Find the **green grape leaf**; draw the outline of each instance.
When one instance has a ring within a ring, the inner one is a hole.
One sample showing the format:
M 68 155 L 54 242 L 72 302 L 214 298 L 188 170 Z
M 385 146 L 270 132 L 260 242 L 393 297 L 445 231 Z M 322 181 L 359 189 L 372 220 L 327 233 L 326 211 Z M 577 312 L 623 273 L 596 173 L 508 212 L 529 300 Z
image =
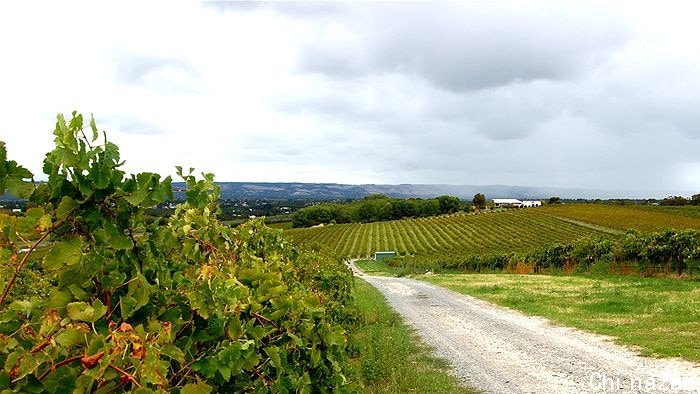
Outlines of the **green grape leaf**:
M 80 238 L 76 237 L 70 237 L 72 238 L 67 238 L 54 245 L 44 258 L 43 263 L 44 268 L 48 270 L 55 270 L 64 266 L 65 265 L 71 266 L 80 263 L 83 256 L 82 249 L 82 242 Z
M 100 165 L 101 166 L 96 166 L 92 168 L 90 174 L 90 178 L 94 181 L 96 189 L 102 189 L 106 188 L 110 185 L 111 179 L 110 169 L 104 166 Z
M 311 359 L 312 365 L 313 367 L 317 367 L 320 363 L 321 359 L 321 352 L 318 348 L 314 347 L 311 353 Z
M 188 383 L 181 389 L 181 394 L 210 394 L 212 391 L 212 387 L 207 384 L 203 382 L 199 382 L 197 383 Z
M 233 340 L 237 340 L 243 335 L 244 331 L 238 316 L 237 315 L 234 319 L 230 320 L 227 326 L 227 332 L 229 337 Z
M 275 368 L 279 371 L 283 370 L 282 369 L 281 361 L 279 352 L 279 348 L 275 346 L 269 346 L 264 349 L 264 350 L 266 354 L 270 357 L 270 360 Z M 313 352 L 312 354 L 312 361 L 313 359 Z
M 120 300 L 120 304 L 121 314 L 123 319 L 127 319 L 133 314 L 136 309 L 137 301 L 133 297 L 127 296 L 123 296 Z
M 93 142 L 97 140 L 98 136 L 98 131 L 95 120 L 93 115 L 91 114 L 90 120 L 89 124 L 92 131 L 92 140 Z
M 134 246 L 130 237 L 122 231 L 119 230 L 115 225 L 110 222 L 105 222 L 103 227 L 108 238 L 110 246 L 115 249 L 122 250 L 130 249 Z
M 68 328 L 62 332 L 55 337 L 55 341 L 64 347 L 68 348 L 79 344 L 83 342 L 85 338 L 85 331 L 77 328 Z
M 64 308 L 67 304 L 71 302 L 73 298 L 71 293 L 66 291 L 59 291 L 55 289 L 50 293 L 49 299 L 46 306 L 50 308 Z
M 24 314 L 25 316 L 29 316 L 35 306 L 32 302 L 25 300 L 18 300 L 13 302 L 12 302 L 9 307 L 10 310 L 18 312 Z
M 25 181 L 21 179 L 17 178 L 8 178 L 6 184 L 7 192 L 15 197 L 25 199 L 30 197 L 35 188 L 34 182 L 29 181 Z
M 42 230 L 46 230 L 52 227 L 52 216 L 49 214 L 45 214 L 39 219 L 38 224 L 41 229 Z
M 56 215 L 59 220 L 65 220 L 79 205 L 79 203 L 69 196 L 64 196 L 61 200 L 56 211 Z
M 162 354 L 168 357 L 181 363 L 181 364 L 185 362 L 185 356 L 181 349 L 174 345 L 170 344 L 165 344 L 167 345 L 162 346 L 160 350 Z
M 99 299 L 94 301 L 92 305 L 85 302 L 73 302 L 68 304 L 67 307 L 68 316 L 73 320 L 79 321 L 94 322 L 104 316 L 107 310 L 107 309 Z

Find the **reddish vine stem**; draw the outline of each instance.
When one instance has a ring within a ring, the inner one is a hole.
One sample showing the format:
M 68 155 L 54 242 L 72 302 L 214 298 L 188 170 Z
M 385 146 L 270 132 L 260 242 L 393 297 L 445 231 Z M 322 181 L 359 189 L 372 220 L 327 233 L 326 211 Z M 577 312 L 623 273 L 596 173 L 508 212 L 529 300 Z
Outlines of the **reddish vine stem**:
M 26 262 L 27 262 L 28 258 L 38 245 L 42 242 L 53 232 L 53 228 L 40 237 L 38 241 L 31 246 L 17 266 L 13 275 L 7 284 L 0 299 L 0 305 L 2 305 L 6 299 L 9 294 L 9 292 L 13 285 Z
M 80 356 L 76 356 L 65 359 L 55 364 L 50 367 L 40 376 L 39 376 L 38 380 L 43 380 L 49 374 L 53 371 L 62 366 L 76 361 L 80 361 L 84 356 L 82 355 L 78 355 Z
M 255 312 L 254 312 L 251 314 L 259 320 L 261 320 L 270 324 L 277 329 L 279 329 L 279 327 L 275 322 L 270 319 Z
M 49 335 L 51 336 L 46 337 L 45 340 L 35 347 L 30 351 L 30 354 L 34 354 L 39 352 L 41 351 L 49 345 L 53 339 L 53 336 Z
M 141 386 L 132 375 L 128 373 L 122 369 L 110 363 L 108 366 L 109 367 L 113 369 L 119 373 L 129 381 L 133 384 L 139 388 L 141 388 Z

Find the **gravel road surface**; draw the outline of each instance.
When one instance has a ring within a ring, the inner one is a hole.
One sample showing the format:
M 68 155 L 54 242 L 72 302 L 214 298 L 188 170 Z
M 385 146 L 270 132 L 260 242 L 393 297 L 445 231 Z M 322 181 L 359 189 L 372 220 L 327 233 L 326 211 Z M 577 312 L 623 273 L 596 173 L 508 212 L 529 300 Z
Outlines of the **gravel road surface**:
M 449 361 L 458 377 L 469 385 L 490 393 L 700 393 L 700 367 L 685 361 L 674 359 L 656 359 L 643 357 L 628 349 L 614 344 L 609 338 L 566 327 L 556 326 L 542 318 L 526 316 L 516 311 L 501 307 L 424 282 L 407 278 L 365 276 L 351 264 L 357 275 L 371 284 L 384 294 L 388 301 L 435 351 L 437 356 Z

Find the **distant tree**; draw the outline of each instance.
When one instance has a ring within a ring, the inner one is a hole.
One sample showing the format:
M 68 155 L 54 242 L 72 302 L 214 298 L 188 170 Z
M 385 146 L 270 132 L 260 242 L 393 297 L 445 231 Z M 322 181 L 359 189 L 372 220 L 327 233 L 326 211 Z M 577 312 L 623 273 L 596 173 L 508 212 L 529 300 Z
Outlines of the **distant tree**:
M 295 212 L 292 217 L 293 228 L 297 228 L 306 227 L 310 226 L 311 221 L 308 216 L 307 211 L 303 210 L 302 210 Z
M 691 199 L 690 203 L 695 206 L 700 205 L 700 194 L 696 194 L 692 196 Z
M 423 217 L 434 216 L 440 214 L 440 205 L 437 199 L 416 199 L 414 200 L 417 205 L 417 211 L 419 215 Z
M 374 204 L 363 204 L 359 206 L 356 212 L 356 217 L 353 219 L 357 222 L 369 222 L 376 221 L 377 213 L 378 215 L 377 208 Z
M 477 209 L 477 210 L 484 209 L 486 206 L 486 199 L 485 195 L 481 193 L 477 193 L 473 198 L 472 202 Z
M 549 197 L 548 204 L 561 204 L 561 200 L 560 197 L 556 196 Z
M 417 215 L 416 206 L 413 202 L 405 200 L 397 199 L 391 202 L 391 209 L 392 211 L 391 215 L 391 219 L 400 219 L 408 217 L 413 217 Z
M 660 205 L 665 206 L 682 206 L 686 205 L 690 202 L 687 198 L 680 196 L 670 196 L 666 198 L 665 198 L 661 201 Z
M 440 213 L 443 214 L 453 213 L 460 210 L 461 203 L 459 198 L 451 196 L 444 195 L 437 198 L 440 208 Z

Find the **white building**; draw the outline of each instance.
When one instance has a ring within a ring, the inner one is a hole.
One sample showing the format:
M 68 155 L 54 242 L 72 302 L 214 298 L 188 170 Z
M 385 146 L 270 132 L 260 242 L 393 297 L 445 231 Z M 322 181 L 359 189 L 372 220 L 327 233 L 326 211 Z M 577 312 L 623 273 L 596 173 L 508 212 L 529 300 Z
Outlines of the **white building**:
M 493 199 L 494 207 L 497 208 L 518 208 L 522 206 L 522 201 L 515 199 Z
M 522 208 L 537 207 L 542 205 L 542 202 L 538 200 L 528 201 L 523 201 L 515 199 L 493 199 L 494 207 L 497 208 Z

